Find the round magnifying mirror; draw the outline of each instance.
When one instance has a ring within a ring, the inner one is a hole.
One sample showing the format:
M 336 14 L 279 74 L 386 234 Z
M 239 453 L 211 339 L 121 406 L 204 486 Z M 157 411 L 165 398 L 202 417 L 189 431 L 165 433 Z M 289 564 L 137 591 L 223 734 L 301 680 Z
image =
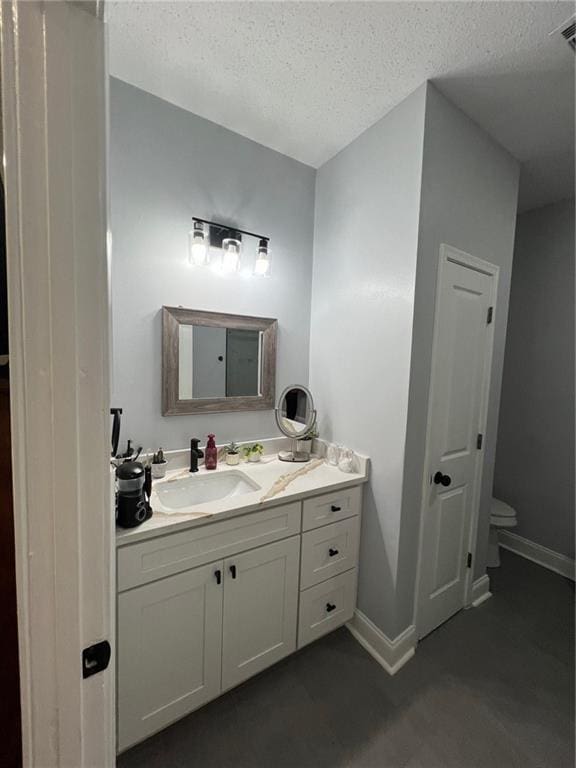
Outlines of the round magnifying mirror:
M 291 385 L 282 392 L 275 412 L 277 424 L 281 432 L 286 436 L 292 438 L 292 451 L 281 451 L 278 455 L 280 460 L 292 462 L 304 462 L 310 460 L 310 453 L 297 450 L 297 441 L 304 438 L 312 429 L 316 422 L 316 413 L 312 396 L 309 390 L 301 385 Z

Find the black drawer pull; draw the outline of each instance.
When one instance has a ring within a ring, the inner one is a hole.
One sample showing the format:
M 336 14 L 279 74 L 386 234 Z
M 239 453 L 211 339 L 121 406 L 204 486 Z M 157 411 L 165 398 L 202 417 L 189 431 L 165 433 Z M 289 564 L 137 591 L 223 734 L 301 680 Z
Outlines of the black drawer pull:
M 336 605 L 335 604 L 327 603 L 326 606 L 326 611 L 329 613 L 336 609 Z
M 330 557 L 333 557 L 339 554 L 339 550 L 333 548 L 329 548 L 328 553 Z
M 222 578 L 222 574 L 220 569 L 217 569 L 214 573 L 214 575 L 216 579 L 216 583 L 219 585 L 221 584 Z
M 331 505 L 331 511 L 335 513 L 341 511 L 341 507 L 336 505 Z
M 231 565 L 229 568 L 231 574 L 233 579 L 236 579 L 236 573 L 237 575 L 236 567 L 235 565 Z

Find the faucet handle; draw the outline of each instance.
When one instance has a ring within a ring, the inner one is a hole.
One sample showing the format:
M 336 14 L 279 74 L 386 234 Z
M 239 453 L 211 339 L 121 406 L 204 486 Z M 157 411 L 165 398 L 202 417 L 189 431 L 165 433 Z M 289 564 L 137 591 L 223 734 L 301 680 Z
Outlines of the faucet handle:
M 204 456 L 204 452 L 198 448 L 199 440 L 193 437 L 190 441 L 190 472 L 198 472 L 198 459 L 203 458 Z
M 199 445 L 200 440 L 196 438 L 192 438 L 190 441 L 190 450 L 195 452 L 199 458 L 202 458 L 204 455 L 203 451 L 198 447 Z

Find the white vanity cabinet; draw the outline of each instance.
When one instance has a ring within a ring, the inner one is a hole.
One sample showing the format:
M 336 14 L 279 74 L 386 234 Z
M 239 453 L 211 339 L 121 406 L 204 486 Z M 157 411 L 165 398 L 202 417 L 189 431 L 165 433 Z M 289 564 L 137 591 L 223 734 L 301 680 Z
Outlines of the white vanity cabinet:
M 355 608 L 362 486 L 357 486 L 216 521 L 210 521 L 168 534 L 161 527 L 156 535 L 117 547 L 118 598 L 117 649 L 118 750 L 125 750 L 303 646 L 351 619 Z

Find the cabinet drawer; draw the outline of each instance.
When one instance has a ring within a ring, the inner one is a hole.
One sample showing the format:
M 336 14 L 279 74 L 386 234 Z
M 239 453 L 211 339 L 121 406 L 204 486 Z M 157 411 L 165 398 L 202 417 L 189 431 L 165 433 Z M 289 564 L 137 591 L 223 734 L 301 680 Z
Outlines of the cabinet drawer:
M 356 486 L 351 488 L 341 490 L 330 494 L 326 494 L 308 499 L 303 501 L 303 512 L 302 529 L 306 531 L 350 517 L 361 514 L 362 486 Z
M 299 648 L 316 639 L 351 619 L 355 610 L 357 586 L 357 569 L 355 568 L 308 589 L 300 593 L 298 644 Z
M 346 571 L 356 566 L 358 559 L 360 520 L 358 516 L 304 533 L 302 537 L 302 548 L 300 588 L 305 589 Z
M 301 522 L 301 504 L 297 502 L 237 517 L 219 522 L 210 522 L 205 525 L 177 533 L 170 534 L 119 548 L 117 554 L 117 572 L 118 592 L 211 562 L 249 549 L 299 533 Z

